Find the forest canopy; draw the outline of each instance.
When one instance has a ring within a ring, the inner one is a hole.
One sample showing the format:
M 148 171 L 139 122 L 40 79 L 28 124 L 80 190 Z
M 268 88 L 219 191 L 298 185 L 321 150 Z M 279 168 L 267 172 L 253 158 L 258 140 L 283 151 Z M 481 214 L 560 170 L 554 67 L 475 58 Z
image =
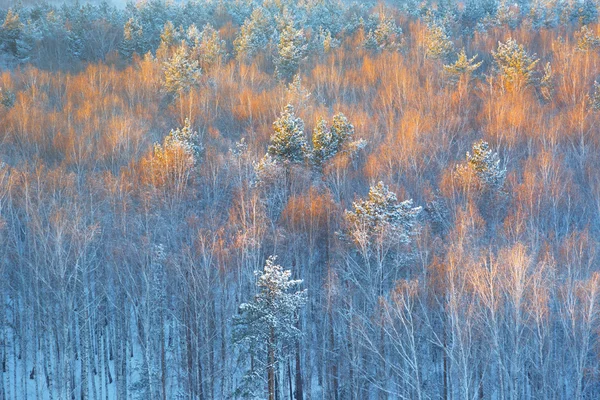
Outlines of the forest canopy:
M 598 0 L 445 0 L 362 3 L 333 0 L 199 0 L 179 2 L 149 0 L 118 7 L 108 4 L 17 3 L 0 9 L 0 399 L 425 399 L 600 399 L 600 195 L 600 29 Z

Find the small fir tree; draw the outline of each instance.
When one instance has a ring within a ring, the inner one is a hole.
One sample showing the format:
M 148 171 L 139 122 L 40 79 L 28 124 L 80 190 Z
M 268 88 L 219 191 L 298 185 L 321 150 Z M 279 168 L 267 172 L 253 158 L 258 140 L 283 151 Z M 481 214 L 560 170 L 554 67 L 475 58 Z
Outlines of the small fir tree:
M 444 70 L 449 76 L 451 81 L 458 81 L 461 76 L 470 75 L 474 73 L 482 64 L 482 61 L 476 62 L 477 55 L 469 59 L 466 54 L 464 47 L 458 54 L 455 63 L 449 64 L 443 66 Z
M 194 131 L 191 127 L 190 121 L 187 117 L 183 127 L 171 130 L 169 134 L 165 137 L 164 144 L 166 148 L 180 147 L 191 157 L 194 165 L 198 164 L 204 149 L 202 145 L 197 131 Z
M 402 30 L 396 24 L 393 18 L 389 17 L 382 13 L 379 18 L 379 22 L 374 30 L 369 30 L 364 43 L 365 48 L 376 51 L 391 50 L 399 50 L 401 43 L 401 38 Z
M 597 112 L 600 111 L 600 82 L 594 80 L 594 84 L 592 92 L 590 96 L 589 97 L 589 103 L 592 110 Z

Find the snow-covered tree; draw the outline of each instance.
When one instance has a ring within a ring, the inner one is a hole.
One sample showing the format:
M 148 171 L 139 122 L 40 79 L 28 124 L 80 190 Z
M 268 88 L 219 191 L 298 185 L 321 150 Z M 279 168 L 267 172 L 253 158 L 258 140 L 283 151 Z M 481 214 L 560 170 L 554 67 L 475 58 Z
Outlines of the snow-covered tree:
M 463 27 L 466 32 L 472 32 L 482 20 L 492 18 L 496 15 L 498 5 L 496 0 L 466 0 L 463 10 L 460 16 L 460 21 Z
M 433 22 L 427 25 L 425 42 L 426 48 L 426 57 L 434 59 L 440 59 L 444 60 L 448 58 L 450 54 L 454 49 L 454 45 L 450 39 L 446 31 L 444 26 L 439 23 Z
M 0 87 L 0 105 L 4 106 L 6 108 L 10 108 L 14 105 L 15 101 L 15 94 L 11 91 L 2 87 Z
M 514 6 L 514 2 L 510 2 L 503 0 L 499 2 L 496 13 L 495 18 L 492 19 L 492 24 L 502 26 L 507 26 L 512 29 L 515 29 L 518 25 L 520 16 L 518 11 L 516 11 Z M 526 11 L 524 10 L 521 8 L 522 11 Z
M 189 119 L 187 117 L 183 127 L 172 130 L 165 138 L 164 143 L 165 148 L 171 148 L 178 147 L 184 150 L 192 159 L 193 164 L 197 164 L 201 157 L 204 149 L 197 131 L 194 131 L 191 126 Z
M 226 47 L 225 42 L 221 39 L 217 30 L 210 24 L 206 24 L 200 33 L 194 24 L 188 28 L 187 37 L 189 43 L 191 47 L 190 54 L 190 58 L 197 61 L 202 69 L 205 71 L 211 68 L 211 67 L 219 64 L 226 53 Z
M 234 336 L 235 342 L 246 347 L 252 356 L 265 357 L 268 387 L 268 400 L 275 400 L 277 365 L 288 352 L 289 348 L 302 333 L 296 326 L 299 309 L 306 303 L 306 290 L 292 291 L 295 287 L 301 284 L 302 280 L 291 280 L 291 270 L 284 270 L 282 266 L 275 264 L 276 256 L 271 256 L 266 261 L 263 271 L 254 271 L 258 278 L 256 285 L 259 291 L 251 302 L 241 304 L 239 308 L 239 315 L 234 317 L 235 332 Z
M 590 96 L 589 97 L 589 101 L 591 108 L 595 111 L 600 111 L 600 84 L 598 81 L 594 81 L 594 84 L 592 92 Z
M 309 101 L 311 97 L 312 93 L 302 84 L 302 80 L 299 74 L 296 74 L 291 82 L 287 85 L 286 96 L 288 104 L 293 104 L 297 108 L 301 109 L 305 109 L 309 105 Z
M 364 140 L 351 141 L 354 134 L 354 127 L 341 112 L 334 116 L 332 127 L 328 126 L 327 121 L 321 119 L 317 124 L 313 132 L 312 140 L 313 148 L 311 156 L 311 160 L 317 168 L 322 167 L 324 162 L 341 152 L 353 152 L 365 146 Z
M 355 201 L 351 210 L 345 210 L 345 216 L 346 236 L 352 248 L 348 254 L 344 276 L 356 292 L 351 301 L 352 313 L 362 322 L 354 328 L 363 340 L 355 344 L 365 351 L 364 356 L 369 357 L 373 352 L 374 346 L 381 355 L 385 353 L 381 339 L 385 331 L 377 321 L 381 321 L 383 317 L 381 302 L 384 295 L 392 288 L 395 281 L 402 277 L 401 268 L 411 257 L 413 251 L 409 245 L 413 237 L 418 231 L 418 221 L 421 207 L 413 207 L 412 199 L 398 203 L 397 196 L 382 181 L 370 188 L 367 198 Z M 379 374 L 384 374 L 385 369 L 384 355 L 381 358 L 374 360 L 370 367 L 376 369 Z M 377 376 L 372 378 L 378 385 L 385 381 L 385 376 Z
M 343 11 L 345 10 L 341 2 L 326 0 L 319 0 L 315 1 L 306 2 L 306 25 L 311 28 L 313 32 L 319 32 L 321 29 L 329 31 L 335 36 L 341 31 L 344 24 Z
M 279 78 L 283 80 L 290 80 L 296 73 L 300 63 L 307 53 L 307 43 L 302 29 L 297 29 L 293 18 L 290 14 L 286 13 L 278 20 L 281 26 L 279 34 L 278 53 L 276 59 L 276 71 Z
M 449 75 L 451 80 L 456 81 L 463 75 L 469 75 L 476 71 L 482 64 L 482 61 L 476 62 L 477 55 L 469 59 L 466 54 L 464 47 L 458 54 L 455 62 L 451 64 L 447 64 L 443 66 L 445 72 Z
M 238 35 L 234 41 L 234 47 L 237 58 L 241 60 L 250 60 L 260 51 L 266 48 L 272 35 L 273 30 L 270 19 L 263 8 L 259 7 L 254 9 L 250 17 L 243 24 Z
M 594 34 L 594 32 L 588 27 L 584 25 L 580 30 L 575 33 L 575 37 L 577 38 L 577 49 L 584 52 L 596 49 L 600 46 L 600 37 Z
M 18 49 L 18 44 L 23 28 L 23 23 L 20 21 L 19 14 L 9 9 L 6 15 L 3 23 L 0 29 L 0 49 L 8 52 L 17 57 Z
M 334 38 L 329 30 L 320 27 L 317 35 L 315 35 L 311 46 L 316 49 L 320 53 L 325 54 L 336 48 L 340 46 L 340 40 Z
M 379 17 L 379 21 L 375 29 L 368 31 L 364 44 L 365 48 L 378 51 L 387 50 L 396 50 L 400 47 L 402 30 L 396 24 L 393 18 L 389 17 L 382 13 Z
M 141 25 L 135 18 L 131 17 L 124 25 L 123 42 L 121 46 L 121 53 L 126 57 L 130 57 L 133 53 L 144 54 L 147 50 L 147 46 L 144 41 L 144 36 L 143 29 Z
M 407 243 L 416 232 L 418 215 L 421 211 L 421 207 L 414 207 L 411 199 L 399 203 L 396 194 L 389 189 L 384 183 L 380 181 L 369 189 L 368 198 L 354 202 L 352 210 L 346 210 L 345 217 L 349 230 L 349 234 L 355 243 L 361 246 L 369 246 L 375 236 L 385 234 L 389 240 Z
M 172 48 L 177 44 L 179 35 L 172 22 L 169 19 L 164 25 L 162 30 L 160 34 L 160 43 L 156 52 L 157 59 L 164 60 L 172 56 L 173 51 Z
M 512 87 L 517 88 L 533 83 L 535 75 L 535 66 L 539 60 L 533 55 L 528 54 L 524 47 L 516 42 L 513 38 L 509 38 L 506 43 L 499 42 L 497 50 L 492 52 L 498 71 L 506 84 Z
M 285 108 L 280 117 L 273 123 L 274 133 L 271 138 L 271 143 L 268 148 L 267 153 L 274 159 L 287 165 L 302 163 L 306 157 L 306 140 L 304 134 L 304 123 L 300 118 L 295 115 L 295 111 L 293 106 L 288 104 Z
M 540 85 L 539 85 L 541 93 L 543 97 L 546 101 L 550 101 L 552 99 L 554 91 L 554 77 L 550 62 L 547 62 L 544 68 L 544 73 L 540 80 Z
M 183 42 L 175 51 L 172 56 L 163 64 L 164 76 L 164 86 L 167 92 L 177 95 L 183 92 L 185 92 L 198 83 L 201 75 L 201 71 L 197 61 L 190 59 L 187 45 Z
M 466 157 L 466 163 L 458 166 L 457 171 L 459 175 L 464 179 L 469 179 L 468 176 L 474 176 L 476 179 L 476 183 L 479 188 L 485 190 L 498 191 L 502 189 L 506 176 L 506 169 L 501 166 L 498 153 L 491 150 L 488 143 L 480 139 L 472 145 L 472 152 L 467 152 Z
M 578 20 L 582 25 L 586 25 L 591 24 L 597 21 L 599 12 L 598 7 L 598 3 L 593 0 L 584 0 L 579 3 L 578 12 Z

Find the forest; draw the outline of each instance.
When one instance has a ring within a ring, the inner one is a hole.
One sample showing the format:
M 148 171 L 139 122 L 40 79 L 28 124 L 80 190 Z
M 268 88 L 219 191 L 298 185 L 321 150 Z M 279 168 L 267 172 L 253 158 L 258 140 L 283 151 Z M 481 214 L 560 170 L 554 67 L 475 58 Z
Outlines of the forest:
M 124 4 L 16 2 L 0 5 L 0 400 L 198 400 L 221 399 L 425 400 L 600 399 L 600 47 L 599 0 L 395 0 L 361 3 L 338 0 L 143 0 Z

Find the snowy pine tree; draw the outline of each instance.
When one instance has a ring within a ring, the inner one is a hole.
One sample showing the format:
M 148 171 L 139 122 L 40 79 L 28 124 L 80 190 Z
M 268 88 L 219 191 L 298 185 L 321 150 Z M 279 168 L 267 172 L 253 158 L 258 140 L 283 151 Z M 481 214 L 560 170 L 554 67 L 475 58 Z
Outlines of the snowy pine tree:
M 121 52 L 124 56 L 128 58 L 134 53 L 141 54 L 139 55 L 145 54 L 147 47 L 144 42 L 143 28 L 135 18 L 131 17 L 124 25 L 124 29 L 123 42 L 121 46 Z
M 469 59 L 466 54 L 464 47 L 458 54 L 455 62 L 451 64 L 447 64 L 443 66 L 444 70 L 449 76 L 451 82 L 457 82 L 461 76 L 470 75 L 478 69 L 482 65 L 482 61 L 476 62 L 477 55 Z
M 591 108 L 595 111 L 600 111 L 600 84 L 598 81 L 594 81 L 593 91 L 589 97 L 589 101 Z
M 433 22 L 428 24 L 426 34 L 426 55 L 428 58 L 445 60 L 454 49 L 454 45 L 447 34 L 444 26 L 439 23 Z
M 0 29 L 0 49 L 8 52 L 15 56 L 18 54 L 18 41 L 21 35 L 23 28 L 23 23 L 20 21 L 19 14 L 9 9 L 6 15 L 3 23 Z
M 318 32 L 315 36 L 313 40 L 312 47 L 316 49 L 319 53 L 324 54 L 328 53 L 332 50 L 340 46 L 340 40 L 334 38 L 329 30 L 320 27 Z
M 160 34 L 160 43 L 156 52 L 156 55 L 159 60 L 164 60 L 168 58 L 172 55 L 173 50 L 172 49 L 177 42 L 177 32 L 172 22 L 168 20 L 164 25 L 162 30 Z
M 466 180 L 470 180 L 469 176 L 475 176 L 479 188 L 483 190 L 490 190 L 494 192 L 500 191 L 503 187 L 506 176 L 506 169 L 500 165 L 500 159 L 497 153 L 491 150 L 488 143 L 480 139 L 472 145 L 472 152 L 467 152 L 466 157 L 466 163 L 458 166 L 457 169 L 459 176 Z
M 192 163 L 197 164 L 202 156 L 203 148 L 198 133 L 192 129 L 188 117 L 185 120 L 184 126 L 171 131 L 165 138 L 164 143 L 165 148 L 169 148 L 179 147 L 192 157 Z
M 275 400 L 277 365 L 286 354 L 288 349 L 301 334 L 296 325 L 299 309 L 306 303 L 306 290 L 291 292 L 292 289 L 303 282 L 299 280 L 291 280 L 291 270 L 284 270 L 282 266 L 275 264 L 276 257 L 272 256 L 267 259 L 263 271 L 254 271 L 258 278 L 256 285 L 259 291 L 251 302 L 241 304 L 239 308 L 239 315 L 234 317 L 234 341 L 248 350 L 253 357 L 260 357 L 266 361 L 264 365 L 267 373 L 268 391 L 269 400 Z M 250 371 L 250 377 L 257 372 Z M 257 362 L 262 363 L 260 358 Z
M 594 32 L 588 27 L 584 25 L 579 31 L 575 32 L 575 36 L 577 39 L 577 49 L 584 52 L 591 50 L 597 49 L 600 45 L 600 37 L 594 34 Z
M 302 29 L 296 29 L 293 17 L 286 12 L 279 21 L 281 26 L 279 34 L 278 53 L 276 59 L 276 71 L 279 78 L 283 80 L 290 80 L 296 73 L 298 69 L 300 61 L 307 55 L 307 42 Z
M 421 211 L 421 207 L 414 207 L 411 199 L 399 203 L 396 194 L 390 190 L 383 182 L 379 182 L 370 188 L 367 199 L 353 202 L 353 209 L 345 212 L 345 218 L 349 226 L 349 234 L 357 244 L 362 245 L 370 243 L 374 236 L 384 233 L 391 239 L 401 242 L 409 242 L 417 227 L 417 217 Z
M 506 43 L 498 42 L 498 49 L 492 52 L 497 68 L 503 80 L 510 87 L 517 88 L 533 83 L 535 75 L 535 66 L 539 60 L 533 55 L 529 55 L 523 46 L 518 44 L 514 39 L 508 39 Z
M 402 30 L 396 24 L 393 18 L 389 17 L 382 13 L 379 18 L 379 22 L 374 30 L 369 30 L 364 43 L 365 48 L 376 51 L 389 50 L 396 50 L 400 48 Z
M 313 148 L 311 156 L 311 160 L 316 167 L 322 167 L 324 162 L 341 152 L 353 152 L 365 146 L 364 140 L 351 141 L 354 134 L 354 127 L 341 112 L 334 116 L 332 127 L 328 127 L 327 122 L 321 118 L 313 132 L 312 142 Z
M 172 56 L 163 64 L 164 76 L 164 82 L 163 84 L 167 92 L 177 95 L 188 90 L 193 86 L 197 84 L 200 78 L 201 74 L 200 68 L 198 62 L 189 58 L 189 52 L 186 44 L 182 42 L 182 43 L 175 51 Z
M 267 153 L 277 161 L 287 164 L 296 164 L 301 163 L 305 160 L 306 154 L 306 142 L 304 134 L 304 124 L 302 120 L 295 115 L 294 107 L 288 104 L 282 113 L 280 118 L 273 123 L 274 133 L 271 139 L 271 143 L 268 148 Z
M 210 24 L 206 24 L 200 33 L 194 24 L 188 28 L 187 35 L 188 41 L 191 47 L 190 54 L 190 58 L 198 62 L 203 71 L 209 70 L 212 67 L 219 64 L 226 53 L 226 47 L 225 42 L 221 39 L 217 30 Z
M 0 87 L 0 105 L 8 109 L 13 107 L 12 106 L 14 105 L 15 101 L 15 94 L 11 91 L 2 87 Z
M 272 32 L 271 22 L 263 8 L 258 7 L 254 9 L 249 19 L 246 20 L 240 29 L 239 33 L 234 42 L 234 47 L 236 55 L 238 59 L 247 61 L 252 59 L 258 52 L 266 48 L 271 38 Z

